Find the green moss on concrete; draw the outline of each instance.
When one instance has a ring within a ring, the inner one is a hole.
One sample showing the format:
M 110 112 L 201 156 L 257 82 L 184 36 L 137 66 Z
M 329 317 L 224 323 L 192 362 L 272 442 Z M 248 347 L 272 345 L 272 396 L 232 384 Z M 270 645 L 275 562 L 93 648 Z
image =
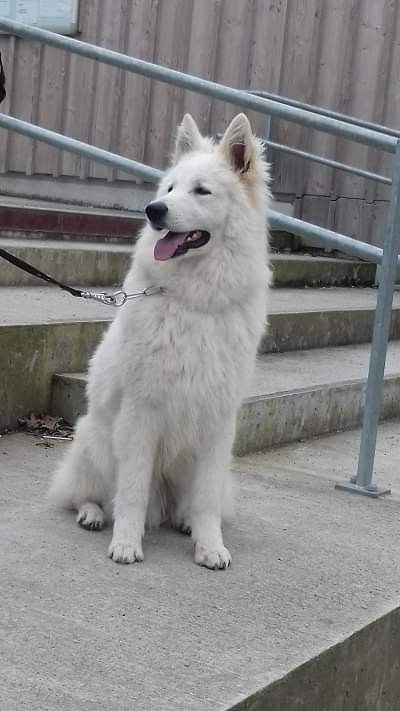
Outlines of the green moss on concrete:
M 87 285 L 108 286 L 112 284 L 121 284 L 130 266 L 132 248 L 116 250 L 103 246 L 92 249 L 79 248 L 71 243 L 66 247 L 61 243 L 58 247 L 46 246 L 46 242 L 38 245 L 33 242 L 30 246 L 10 245 L 11 251 L 19 257 L 58 279 L 72 285 Z M 286 255 L 282 254 L 272 254 L 271 259 L 274 285 L 282 287 L 304 287 L 369 285 L 374 283 L 376 266 L 372 264 L 351 260 L 331 258 L 315 257 L 305 254 Z M 38 279 L 0 260 L 0 286 L 17 286 L 38 285 Z
M 287 287 L 301 287 L 305 285 L 310 287 L 333 286 L 346 286 L 373 285 L 375 278 L 376 266 L 373 264 L 349 260 L 315 257 L 305 255 L 287 259 L 283 256 L 272 258 L 273 280 L 274 286 Z
M 371 341 L 375 314 L 374 309 L 359 309 L 355 310 L 334 310 L 273 314 L 269 315 L 269 326 L 260 345 L 260 353 L 278 352 L 366 343 Z M 400 309 L 393 309 L 390 339 L 400 339 Z
M 50 274 L 60 281 L 73 285 L 85 285 L 108 286 L 114 284 L 121 284 L 129 268 L 131 256 L 131 251 L 115 251 L 103 249 L 96 250 L 92 249 L 63 248 L 61 244 L 58 248 L 44 247 L 37 247 L 33 242 L 32 246 L 26 247 L 18 246 L 14 247 L 10 246 L 12 253 L 45 272 Z M 41 284 L 38 279 L 3 261 L 0 261 L 0 286 L 37 286 Z

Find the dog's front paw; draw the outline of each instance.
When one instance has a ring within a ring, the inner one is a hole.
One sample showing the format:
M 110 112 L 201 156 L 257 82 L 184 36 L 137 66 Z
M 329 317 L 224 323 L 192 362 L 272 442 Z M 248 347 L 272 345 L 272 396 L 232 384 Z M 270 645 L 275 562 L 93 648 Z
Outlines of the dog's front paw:
M 138 562 L 142 562 L 144 558 L 142 547 L 143 546 L 139 543 L 116 541 L 113 538 L 108 550 L 108 555 L 114 562 L 126 564 Z
M 224 545 L 215 546 L 211 546 L 203 544 L 198 541 L 195 545 L 194 559 L 197 564 L 214 570 L 227 568 L 231 562 L 231 556 L 229 551 Z

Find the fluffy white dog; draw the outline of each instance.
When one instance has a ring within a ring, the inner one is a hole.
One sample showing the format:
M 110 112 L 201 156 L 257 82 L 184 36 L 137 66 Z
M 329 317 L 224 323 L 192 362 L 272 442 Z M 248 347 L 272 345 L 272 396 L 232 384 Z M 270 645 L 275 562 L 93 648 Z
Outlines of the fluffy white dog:
M 232 558 L 222 539 L 221 521 L 230 511 L 232 502 L 229 468 L 237 411 L 253 371 L 259 341 L 265 327 L 269 278 L 266 219 L 269 196 L 267 163 L 245 115 L 239 114 L 229 125 L 219 145 L 201 135 L 192 117 L 186 114 L 178 130 L 172 165 L 162 177 L 155 200 L 146 207 L 148 223 L 143 229 L 123 288 L 128 292 L 159 285 L 163 291 L 127 303 L 117 315 L 91 360 L 88 381 L 88 413 L 78 421 L 75 439 L 53 479 L 49 496 L 54 503 L 78 511 L 77 522 L 89 530 L 102 528 L 106 519 L 114 519 L 113 535 L 108 554 L 115 562 L 130 563 L 143 560 L 142 538 L 146 527 L 167 521 L 193 536 L 195 562 L 213 569 L 226 568 Z

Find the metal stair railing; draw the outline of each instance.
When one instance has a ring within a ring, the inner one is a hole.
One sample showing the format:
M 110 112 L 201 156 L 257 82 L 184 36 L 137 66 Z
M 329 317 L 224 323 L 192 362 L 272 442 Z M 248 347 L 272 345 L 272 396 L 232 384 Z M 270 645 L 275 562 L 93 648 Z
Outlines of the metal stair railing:
M 392 128 L 345 114 L 303 102 L 262 90 L 251 90 L 249 93 L 278 102 L 278 103 L 302 109 L 306 111 L 337 120 L 344 121 L 350 125 L 357 126 L 400 139 L 400 130 Z
M 391 178 L 375 174 L 292 148 L 273 143 L 273 147 L 371 179 L 391 185 L 391 193 L 384 233 L 384 250 L 333 231 L 272 211 L 269 216 L 271 226 L 290 232 L 359 258 L 381 265 L 380 277 L 374 326 L 357 472 L 350 480 L 338 482 L 335 487 L 356 493 L 376 497 L 391 491 L 386 488 L 380 488 L 372 481 L 379 417 L 383 393 L 384 373 L 390 326 L 393 295 L 400 248 L 400 132 L 305 104 L 263 92 L 252 93 L 232 88 L 58 34 L 0 17 L 1 30 L 60 48 L 137 74 L 168 83 L 272 116 L 280 118 L 377 148 L 394 155 Z M 156 182 L 162 172 L 156 169 L 7 115 L 0 114 L 0 126 L 96 161 L 108 164 L 132 174 L 144 180 Z

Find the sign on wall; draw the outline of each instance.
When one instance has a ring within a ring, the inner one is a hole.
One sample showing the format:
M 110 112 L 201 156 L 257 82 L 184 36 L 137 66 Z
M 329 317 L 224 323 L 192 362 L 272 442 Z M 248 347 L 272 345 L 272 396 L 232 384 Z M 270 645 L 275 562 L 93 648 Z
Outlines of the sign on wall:
M 76 34 L 78 27 L 78 12 L 79 0 L 0 0 L 0 16 L 53 31 L 63 34 Z

